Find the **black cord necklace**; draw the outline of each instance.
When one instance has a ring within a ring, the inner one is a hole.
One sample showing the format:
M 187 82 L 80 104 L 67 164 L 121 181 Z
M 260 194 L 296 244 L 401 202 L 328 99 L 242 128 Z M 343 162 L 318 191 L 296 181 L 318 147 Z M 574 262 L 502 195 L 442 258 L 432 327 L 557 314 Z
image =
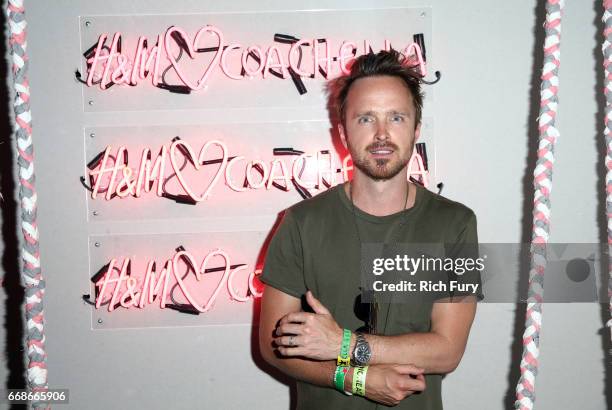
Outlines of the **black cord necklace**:
M 372 294 L 372 300 L 369 305 L 368 333 L 373 334 L 377 334 L 377 318 L 379 309 L 379 305 L 374 294 Z M 361 248 L 362 242 L 360 232 L 357 221 L 355 206 L 352 193 L 352 180 L 349 183 L 349 196 L 352 207 L 353 219 L 359 243 L 359 255 L 361 252 Z M 404 213 L 402 220 L 398 226 L 393 239 L 397 240 L 401 231 L 402 226 L 407 223 L 407 213 Z M 404 204 L 402 211 L 405 211 L 407 207 L 410 189 L 410 184 L 408 184 Z M 390 309 L 390 305 L 387 310 L 385 320 L 383 334 L 386 329 Z M 383 247 L 383 254 L 386 249 L 387 241 L 385 240 Z

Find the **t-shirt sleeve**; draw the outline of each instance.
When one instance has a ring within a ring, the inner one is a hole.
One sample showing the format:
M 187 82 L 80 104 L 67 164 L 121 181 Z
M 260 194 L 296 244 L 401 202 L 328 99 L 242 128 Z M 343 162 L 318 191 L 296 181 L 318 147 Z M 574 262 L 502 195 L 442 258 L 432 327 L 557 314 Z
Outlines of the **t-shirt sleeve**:
M 482 291 L 481 274 L 483 267 L 483 260 L 479 258 L 479 252 L 477 230 L 477 217 L 471 209 L 460 226 L 461 227 L 455 241 L 446 244 L 447 250 L 447 257 L 452 258 L 454 267 L 454 271 L 447 272 L 449 282 L 455 281 L 454 287 L 448 287 L 453 290 L 450 293 L 452 297 L 470 295 L 476 296 L 479 301 L 483 299 L 484 295 Z
M 306 288 L 304 278 L 304 268 L 302 246 L 302 242 L 299 228 L 290 209 L 287 209 L 284 213 L 278 227 L 271 240 L 268 247 L 260 280 L 266 284 L 292 296 L 299 298 L 306 293 Z

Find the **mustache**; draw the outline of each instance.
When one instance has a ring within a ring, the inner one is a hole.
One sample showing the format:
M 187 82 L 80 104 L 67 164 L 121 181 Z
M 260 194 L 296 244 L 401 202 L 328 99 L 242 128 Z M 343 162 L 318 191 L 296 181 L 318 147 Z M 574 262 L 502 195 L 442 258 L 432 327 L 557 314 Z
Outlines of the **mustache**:
M 385 149 L 385 148 L 389 149 L 398 150 L 399 149 L 397 145 L 393 143 L 389 142 L 386 143 L 378 144 L 376 144 L 376 143 L 368 145 L 366 148 L 367 151 L 378 149 Z

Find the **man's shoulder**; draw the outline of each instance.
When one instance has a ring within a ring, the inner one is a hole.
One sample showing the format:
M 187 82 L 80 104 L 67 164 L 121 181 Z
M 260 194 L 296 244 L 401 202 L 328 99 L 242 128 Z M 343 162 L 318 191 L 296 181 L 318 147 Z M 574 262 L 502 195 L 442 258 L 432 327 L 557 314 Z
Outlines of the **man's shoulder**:
M 289 212 L 296 221 L 303 221 L 307 218 L 315 217 L 315 218 L 332 213 L 341 203 L 337 190 L 342 188 L 342 184 L 339 184 L 317 194 L 312 197 L 303 200 L 294 204 L 286 209 L 286 212 Z

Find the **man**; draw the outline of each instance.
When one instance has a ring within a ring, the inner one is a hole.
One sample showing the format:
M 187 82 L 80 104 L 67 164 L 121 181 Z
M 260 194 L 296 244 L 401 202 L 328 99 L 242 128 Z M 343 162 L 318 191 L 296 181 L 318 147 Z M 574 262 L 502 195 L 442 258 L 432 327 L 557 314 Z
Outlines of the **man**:
M 476 297 L 469 295 L 458 298 L 464 303 L 381 303 L 380 311 L 372 310 L 379 334 L 354 332 L 365 324 L 357 315 L 361 283 L 360 272 L 361 245 L 366 242 L 445 243 L 450 254 L 457 254 L 464 244 L 477 244 L 475 215 L 469 208 L 430 192 L 419 185 L 407 182 L 407 165 L 420 132 L 422 103 L 419 78 L 400 53 L 383 51 L 377 54 L 370 53 L 355 60 L 348 75 L 337 80 L 338 131 L 353 160 L 354 168 L 353 179 L 288 208 L 269 246 L 261 279 L 266 285 L 262 301 L 259 338 L 261 353 L 265 360 L 298 381 L 297 409 L 373 409 L 389 405 L 404 409 L 441 409 L 441 376 L 454 370 L 462 357 L 476 309 Z M 352 366 L 347 366 L 346 360 L 347 351 L 351 354 Z M 302 297 L 312 312 L 302 310 Z

